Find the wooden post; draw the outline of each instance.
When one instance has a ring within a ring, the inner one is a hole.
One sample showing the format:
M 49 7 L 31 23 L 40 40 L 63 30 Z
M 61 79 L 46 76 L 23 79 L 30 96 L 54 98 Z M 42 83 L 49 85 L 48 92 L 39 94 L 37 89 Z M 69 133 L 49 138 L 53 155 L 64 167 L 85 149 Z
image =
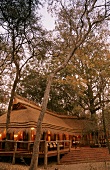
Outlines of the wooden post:
M 59 142 L 57 142 L 57 163 L 60 164 L 60 149 Z
M 45 139 L 45 143 L 44 146 L 45 144 L 44 151 L 44 169 L 47 169 L 48 155 L 47 157 L 48 152 L 47 141 Z
M 63 146 L 64 144 L 64 150 L 65 148 L 65 144 L 66 146 L 65 141 L 64 139 Z
M 69 146 L 69 151 L 71 151 L 71 141 L 70 139 Z
M 14 148 L 13 157 L 12 164 L 15 164 L 15 156 L 17 148 L 17 142 L 14 143 Z

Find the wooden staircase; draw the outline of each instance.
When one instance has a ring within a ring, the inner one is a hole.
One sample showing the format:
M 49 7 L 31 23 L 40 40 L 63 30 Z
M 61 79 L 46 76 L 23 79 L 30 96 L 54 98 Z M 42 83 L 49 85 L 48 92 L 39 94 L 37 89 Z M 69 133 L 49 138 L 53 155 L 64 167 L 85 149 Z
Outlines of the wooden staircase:
M 60 161 L 61 164 L 79 163 L 90 162 L 97 162 L 110 161 L 110 155 L 107 148 L 95 148 L 85 147 L 81 147 L 83 148 L 73 149 L 68 153 L 63 156 Z

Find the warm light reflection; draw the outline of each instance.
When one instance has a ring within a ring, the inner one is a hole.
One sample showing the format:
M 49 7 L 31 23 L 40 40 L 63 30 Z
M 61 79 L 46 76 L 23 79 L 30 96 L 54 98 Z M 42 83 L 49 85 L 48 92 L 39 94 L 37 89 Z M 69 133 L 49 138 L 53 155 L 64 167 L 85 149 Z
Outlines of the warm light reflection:
M 5 129 L 2 134 L 2 139 L 5 139 L 6 137 L 6 129 Z
M 0 134 L 0 140 L 2 140 L 2 134 Z
M 32 127 L 31 130 L 34 130 L 36 128 Z
M 51 141 L 51 133 L 48 129 L 48 131 L 47 134 L 48 132 L 47 139 L 49 141 Z
M 18 138 L 18 134 L 14 134 L 14 140 L 17 140 Z
M 35 139 L 35 128 L 33 126 L 31 129 L 31 140 L 34 141 Z
M 20 131 L 18 133 L 18 140 L 23 140 L 23 133 L 24 132 Z
M 48 134 L 51 134 L 49 130 L 48 129 Z

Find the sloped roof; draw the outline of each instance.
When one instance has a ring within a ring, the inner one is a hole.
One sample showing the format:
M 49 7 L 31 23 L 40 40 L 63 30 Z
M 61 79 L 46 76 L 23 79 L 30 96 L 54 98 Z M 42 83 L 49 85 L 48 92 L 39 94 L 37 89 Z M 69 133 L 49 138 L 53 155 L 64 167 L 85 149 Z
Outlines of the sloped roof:
M 20 106 L 24 106 L 22 109 L 22 107 L 17 110 L 12 110 L 10 117 L 10 120 L 9 131 L 12 131 L 17 132 L 21 130 L 28 130 L 33 127 L 36 128 L 37 124 L 37 121 L 41 110 L 40 106 L 37 105 L 33 102 L 31 102 L 26 99 L 19 96 L 16 96 L 13 103 L 16 106 L 18 103 L 22 105 Z M 68 133 L 73 134 L 78 133 L 79 135 L 82 131 L 86 131 L 85 132 L 91 129 L 91 123 L 86 120 L 78 120 L 77 117 L 72 117 L 60 115 L 53 113 L 49 111 L 46 111 L 43 121 L 42 126 L 42 131 L 46 131 L 49 130 L 56 133 L 62 132 L 60 133 Z M 6 114 L 5 114 L 1 116 L 0 117 L 0 130 L 3 131 L 3 130 L 6 126 Z
M 73 128 L 76 134 L 77 133 L 82 132 L 83 133 L 87 132 L 94 131 L 97 129 L 96 124 L 92 121 L 88 119 L 80 119 L 76 118 L 78 119 L 73 119 L 68 117 L 67 119 L 65 118 L 63 118 L 63 121 L 71 127 L 69 128 Z

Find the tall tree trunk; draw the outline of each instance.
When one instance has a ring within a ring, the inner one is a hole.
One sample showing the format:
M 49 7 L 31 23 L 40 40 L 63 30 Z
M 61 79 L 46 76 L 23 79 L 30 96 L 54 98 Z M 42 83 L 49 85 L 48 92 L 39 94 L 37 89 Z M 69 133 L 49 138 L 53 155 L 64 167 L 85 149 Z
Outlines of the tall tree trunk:
M 11 92 L 11 96 L 9 102 L 7 114 L 6 121 L 6 139 L 8 140 L 9 139 L 9 135 L 8 130 L 10 122 L 10 115 L 12 108 L 13 101 L 14 97 L 17 84 L 19 80 L 19 72 L 17 72 L 16 75 L 13 85 Z M 7 142 L 6 141 L 5 148 L 7 150 L 9 150 L 9 146 Z
M 51 74 L 49 77 L 46 88 L 44 95 L 44 97 L 42 105 L 41 111 L 37 124 L 37 131 L 35 140 L 34 144 L 33 153 L 31 161 L 31 165 L 29 169 L 31 170 L 35 170 L 37 169 L 38 161 L 39 151 L 39 147 L 41 136 L 42 127 L 42 123 L 44 116 L 44 115 L 46 111 L 48 101 L 50 90 L 50 89 L 54 75 L 55 74 Z
M 79 39 L 77 41 L 73 46 L 73 47 L 63 63 L 57 68 L 55 70 L 51 75 L 50 73 L 50 77 L 48 81 L 44 95 L 44 97 L 43 101 L 40 115 L 38 121 L 37 120 L 36 136 L 34 144 L 33 152 L 30 166 L 29 170 L 37 170 L 38 164 L 39 148 L 40 141 L 41 135 L 42 123 L 45 113 L 47 106 L 50 90 L 51 84 L 52 84 L 52 80 L 54 76 L 55 75 L 67 66 L 68 63 L 71 59 L 75 53 L 78 48 L 83 44 L 94 26 L 96 26 L 96 24 L 101 22 L 105 19 L 103 18 L 97 20 L 92 23 L 91 24 L 90 19 L 88 15 L 90 11 L 92 11 L 96 2 L 95 0 L 91 8 L 91 10 L 87 11 L 84 12 L 87 14 L 86 18 L 88 22 L 88 25 L 87 30 L 84 34 L 80 35 L 79 34 Z M 81 31 L 80 29 L 80 33 L 82 33 Z M 80 28 L 83 29 L 83 28 L 84 27 Z M 86 11 L 86 8 L 85 9 Z M 83 15 L 82 16 L 83 18 Z
M 109 153 L 110 155 L 110 146 L 107 134 L 106 125 L 105 119 L 104 108 L 102 108 L 102 117 L 103 125 L 104 133 L 104 137 L 106 140 Z
M 106 125 L 106 121 L 105 117 L 104 108 L 105 106 L 103 100 L 104 102 L 104 91 L 105 83 L 103 78 L 101 75 L 101 80 L 102 88 L 101 86 L 100 95 L 101 93 L 102 94 L 102 98 L 101 100 L 101 94 L 100 96 L 99 99 L 101 104 L 102 112 L 102 118 L 103 124 L 104 136 L 106 137 L 104 137 L 106 140 L 109 153 L 110 155 L 110 146 L 107 134 Z
M 39 149 L 39 147 L 41 136 L 42 125 L 43 119 L 46 111 L 49 95 L 52 82 L 53 79 L 56 74 L 57 73 L 64 68 L 65 68 L 71 58 L 74 54 L 78 47 L 75 47 L 75 49 L 74 47 L 68 56 L 63 64 L 57 68 L 56 69 L 53 73 L 50 74 L 47 84 L 46 89 L 44 95 L 42 106 L 38 121 L 37 120 L 36 136 L 34 144 L 32 157 L 30 166 L 29 170 L 37 170 L 38 166 Z

